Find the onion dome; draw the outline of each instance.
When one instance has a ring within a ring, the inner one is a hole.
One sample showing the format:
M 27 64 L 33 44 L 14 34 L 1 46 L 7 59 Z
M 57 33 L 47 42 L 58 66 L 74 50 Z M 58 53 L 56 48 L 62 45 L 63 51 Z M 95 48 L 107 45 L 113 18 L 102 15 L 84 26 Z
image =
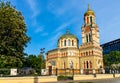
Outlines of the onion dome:
M 93 10 L 90 9 L 90 5 L 88 3 L 88 9 L 85 13 L 84 16 L 89 15 L 95 15 Z

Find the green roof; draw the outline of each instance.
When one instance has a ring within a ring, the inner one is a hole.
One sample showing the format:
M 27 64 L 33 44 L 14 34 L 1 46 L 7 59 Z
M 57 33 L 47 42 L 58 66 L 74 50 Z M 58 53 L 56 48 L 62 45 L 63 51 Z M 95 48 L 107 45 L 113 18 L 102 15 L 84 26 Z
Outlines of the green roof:
M 67 30 L 66 29 L 66 33 L 62 35 L 59 39 L 68 38 L 76 38 L 77 40 L 77 37 L 73 34 L 69 32 L 71 31 Z

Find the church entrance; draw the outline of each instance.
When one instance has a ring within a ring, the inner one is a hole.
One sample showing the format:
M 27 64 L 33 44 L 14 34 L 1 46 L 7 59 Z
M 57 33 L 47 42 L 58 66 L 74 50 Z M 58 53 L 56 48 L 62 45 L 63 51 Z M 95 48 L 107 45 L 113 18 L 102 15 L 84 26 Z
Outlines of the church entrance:
M 52 75 L 52 66 L 49 66 L 49 75 Z

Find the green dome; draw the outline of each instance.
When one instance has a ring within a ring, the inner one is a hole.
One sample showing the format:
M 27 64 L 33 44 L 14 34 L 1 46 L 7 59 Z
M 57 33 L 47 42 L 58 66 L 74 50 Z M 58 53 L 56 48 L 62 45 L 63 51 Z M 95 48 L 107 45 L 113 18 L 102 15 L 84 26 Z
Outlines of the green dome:
M 71 31 L 67 30 L 66 29 L 66 33 L 62 35 L 59 39 L 68 38 L 76 38 L 77 40 L 77 37 L 73 34 L 69 32 Z

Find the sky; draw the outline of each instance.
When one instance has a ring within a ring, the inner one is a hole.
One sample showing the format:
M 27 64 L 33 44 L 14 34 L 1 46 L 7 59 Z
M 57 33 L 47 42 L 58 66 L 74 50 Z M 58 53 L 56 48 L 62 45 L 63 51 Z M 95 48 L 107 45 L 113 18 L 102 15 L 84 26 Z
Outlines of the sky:
M 18 11 L 22 12 L 22 14 L 24 17 L 25 22 L 27 27 L 27 34 L 31 39 L 24 51 L 26 53 L 29 55 L 32 54 L 38 55 L 40 53 L 40 49 L 43 48 L 45 48 L 45 53 L 49 50 L 51 50 L 57 48 L 57 42 L 59 37 L 66 32 L 66 29 L 69 29 L 71 33 L 72 33 L 77 36 L 77 37 L 79 40 L 79 45 L 83 44 L 82 43 L 81 34 L 81 27 L 84 23 L 83 17 L 84 19 L 84 14 L 87 10 L 88 6 L 89 3 L 91 9 L 94 10 L 96 18 L 96 22 L 99 27 L 100 35 L 100 44 L 101 44 L 120 38 L 120 0 L 7 0 L 10 1 L 13 6 L 15 6 Z

